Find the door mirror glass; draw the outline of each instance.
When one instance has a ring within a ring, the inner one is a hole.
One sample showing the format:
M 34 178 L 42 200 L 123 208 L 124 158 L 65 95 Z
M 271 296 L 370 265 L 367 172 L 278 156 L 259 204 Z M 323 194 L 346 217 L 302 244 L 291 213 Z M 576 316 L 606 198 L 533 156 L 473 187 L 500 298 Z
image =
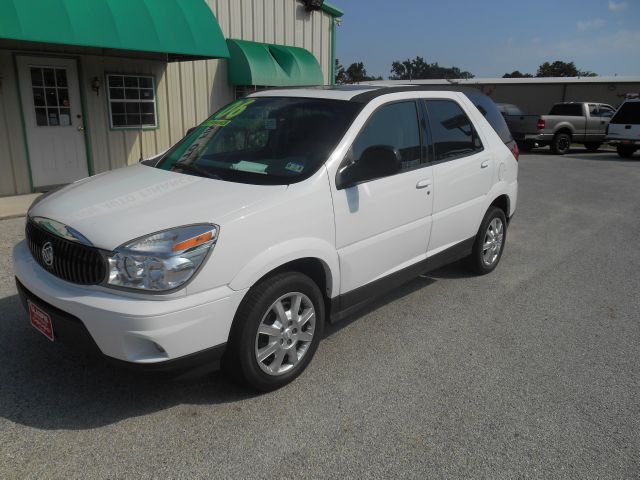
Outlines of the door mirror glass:
M 373 145 L 365 149 L 361 156 L 356 162 L 349 164 L 340 171 L 336 179 L 336 185 L 338 189 L 348 188 L 364 182 L 396 174 L 402 170 L 402 162 L 400 152 L 392 146 L 388 145 Z

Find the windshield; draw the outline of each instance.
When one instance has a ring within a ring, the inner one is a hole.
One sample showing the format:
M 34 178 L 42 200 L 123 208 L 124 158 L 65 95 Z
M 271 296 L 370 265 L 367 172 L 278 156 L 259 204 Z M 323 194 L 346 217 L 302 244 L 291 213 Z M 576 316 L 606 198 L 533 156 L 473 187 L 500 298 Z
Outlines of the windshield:
M 158 168 L 180 171 L 189 174 L 237 182 L 260 184 L 290 184 L 309 177 L 324 163 L 362 106 L 356 103 L 346 101 L 308 98 L 276 97 L 242 98 L 220 110 L 196 128 L 168 152 L 158 164 Z

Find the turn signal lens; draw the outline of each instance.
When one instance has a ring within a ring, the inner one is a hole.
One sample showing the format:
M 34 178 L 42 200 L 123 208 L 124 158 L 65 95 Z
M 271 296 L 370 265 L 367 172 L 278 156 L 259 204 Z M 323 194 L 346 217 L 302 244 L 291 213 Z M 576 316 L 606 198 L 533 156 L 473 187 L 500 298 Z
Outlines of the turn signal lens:
M 199 246 L 209 241 L 213 238 L 213 233 L 214 232 L 210 231 L 179 243 L 175 244 L 173 247 L 173 251 L 176 252 Z

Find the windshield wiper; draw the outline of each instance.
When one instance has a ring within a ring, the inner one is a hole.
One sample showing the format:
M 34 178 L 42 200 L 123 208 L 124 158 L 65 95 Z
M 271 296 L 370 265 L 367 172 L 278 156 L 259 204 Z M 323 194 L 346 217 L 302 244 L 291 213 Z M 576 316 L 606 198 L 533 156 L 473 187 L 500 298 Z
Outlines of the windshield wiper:
M 198 166 L 191 163 L 181 162 L 177 162 L 172 166 L 172 170 L 176 168 L 181 170 L 196 173 L 207 178 L 222 180 L 221 177 L 202 168 Z

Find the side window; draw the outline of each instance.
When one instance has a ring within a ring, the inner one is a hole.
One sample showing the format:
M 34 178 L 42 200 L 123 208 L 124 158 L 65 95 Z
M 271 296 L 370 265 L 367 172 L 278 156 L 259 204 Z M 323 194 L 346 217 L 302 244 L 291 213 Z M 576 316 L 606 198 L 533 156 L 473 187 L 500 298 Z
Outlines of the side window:
M 593 104 L 588 104 L 589 112 L 591 116 L 598 116 L 598 110 L 597 105 Z
M 402 163 L 402 171 L 410 170 L 421 165 L 420 142 L 420 136 L 418 124 L 418 115 L 416 101 L 405 101 L 383 106 L 372 114 L 352 146 L 353 159 L 357 162 L 365 150 L 369 147 L 377 145 L 388 145 L 394 147 L 400 152 Z
M 482 145 L 471 122 L 460 106 L 456 102 L 449 100 L 430 100 L 426 102 L 428 113 L 429 123 L 433 140 L 435 156 L 435 161 L 441 161 L 470 155 L 483 149 Z
M 615 110 L 611 107 L 607 105 L 603 105 L 601 104 L 598 109 L 598 113 L 597 115 L 601 117 L 611 118 L 615 112 Z

